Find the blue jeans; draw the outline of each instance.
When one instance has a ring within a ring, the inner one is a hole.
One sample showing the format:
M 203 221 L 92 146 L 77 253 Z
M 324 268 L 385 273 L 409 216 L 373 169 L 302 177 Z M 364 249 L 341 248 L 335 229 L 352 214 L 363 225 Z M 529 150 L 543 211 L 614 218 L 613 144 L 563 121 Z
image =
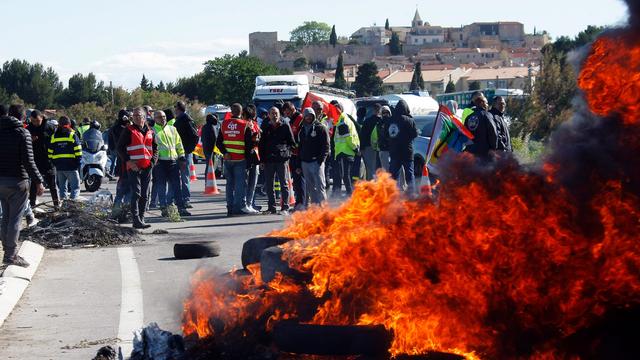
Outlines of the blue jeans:
M 259 174 L 260 173 L 258 165 L 251 165 L 247 171 L 248 173 L 247 183 L 246 196 L 246 206 L 255 206 L 255 193 L 257 185 Z
M 173 193 L 178 193 L 180 188 L 180 172 L 179 167 L 176 161 L 166 160 L 159 160 L 154 168 L 153 173 L 156 182 L 155 187 L 158 198 L 158 204 L 160 208 L 163 208 L 172 203 L 168 202 L 167 190 L 167 184 Z M 184 205 L 181 198 L 179 196 L 176 200 L 177 209 L 183 209 Z
M 246 204 L 246 178 L 247 174 L 246 167 L 246 160 L 236 161 L 232 161 L 226 160 L 224 163 L 226 182 L 226 196 L 227 208 L 232 212 L 240 212 L 240 209 L 244 208 Z
M 67 196 L 67 184 L 70 192 L 70 199 L 74 200 L 78 198 L 80 191 L 80 178 L 79 174 L 77 170 L 68 171 L 58 170 L 56 174 L 56 179 L 59 191 L 59 195 L 60 199 L 65 199 Z
M 117 164 L 117 158 L 118 160 L 117 153 L 115 152 L 111 152 L 110 151 L 109 158 L 111 161 L 110 167 L 109 170 L 109 174 L 114 175 Z
M 184 171 L 180 169 L 181 183 L 181 193 L 183 200 L 185 203 L 190 201 L 190 169 L 193 164 L 193 154 L 185 154 L 186 162 L 186 166 Z
M 390 163 L 390 172 L 393 178 L 397 181 L 399 178 L 401 169 L 404 169 L 405 180 L 408 186 L 407 191 L 408 193 L 413 194 L 415 193 L 415 184 L 414 163 L 413 159 L 409 160 L 405 160 L 397 159 L 392 157 Z M 401 186 L 399 180 L 398 182 L 398 186 Z
M 129 203 L 130 199 L 130 189 L 128 184 L 127 175 L 126 171 L 123 171 L 118 178 L 116 186 L 116 194 L 114 200 L 114 205 L 120 206 L 124 203 Z

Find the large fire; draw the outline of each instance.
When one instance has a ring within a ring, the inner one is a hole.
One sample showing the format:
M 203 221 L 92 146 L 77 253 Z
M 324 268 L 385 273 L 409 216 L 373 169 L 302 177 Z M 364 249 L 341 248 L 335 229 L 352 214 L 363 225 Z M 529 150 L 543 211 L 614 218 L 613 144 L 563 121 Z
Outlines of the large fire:
M 616 38 L 598 39 L 582 70 L 579 82 L 594 113 L 610 118 L 593 120 L 615 129 L 615 149 L 603 147 L 601 151 L 614 156 L 620 153 L 632 153 L 621 167 L 605 173 L 596 167 L 577 175 L 573 182 L 566 179 L 579 161 L 588 164 L 593 160 L 577 154 L 570 159 L 559 154 L 564 149 L 583 146 L 558 139 L 553 152 L 540 168 L 525 170 L 513 158 L 498 159 L 492 166 L 479 165 L 469 155 L 450 159 L 447 170 L 450 175 L 443 183 L 438 199 L 409 200 L 402 196 L 387 173 L 379 173 L 376 182 L 359 182 L 351 199 L 338 208 L 316 208 L 294 214 L 287 227 L 272 234 L 299 239 L 283 245 L 285 258 L 292 268 L 312 275 L 311 282 L 302 283 L 280 276 L 267 285 L 260 282 L 259 267 L 250 267 L 251 275 L 238 278 L 237 286 L 228 287 L 202 269 L 193 277 L 193 293 L 185 303 L 183 332 L 188 335 L 223 337 L 233 330 L 243 329 L 247 323 L 262 320 L 261 331 L 268 332 L 273 321 L 289 318 L 315 324 L 360 325 L 381 324 L 395 333 L 390 354 L 423 354 L 431 350 L 459 353 L 469 358 L 565 358 L 570 355 L 562 345 L 564 340 L 597 323 L 611 311 L 640 307 L 640 199 L 638 189 L 640 177 L 638 106 L 640 102 L 640 44 L 633 42 L 625 52 L 612 53 Z M 569 186 L 579 180 L 584 186 Z

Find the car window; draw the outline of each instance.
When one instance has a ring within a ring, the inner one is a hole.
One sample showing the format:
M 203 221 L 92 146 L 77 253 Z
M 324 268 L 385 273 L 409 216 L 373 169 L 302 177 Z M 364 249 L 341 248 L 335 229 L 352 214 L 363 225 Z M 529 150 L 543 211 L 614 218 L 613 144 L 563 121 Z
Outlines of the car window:
M 430 137 L 433 131 L 436 115 L 421 115 L 419 116 L 414 116 L 414 120 L 416 124 L 416 126 L 420 133 L 419 135 L 425 137 Z

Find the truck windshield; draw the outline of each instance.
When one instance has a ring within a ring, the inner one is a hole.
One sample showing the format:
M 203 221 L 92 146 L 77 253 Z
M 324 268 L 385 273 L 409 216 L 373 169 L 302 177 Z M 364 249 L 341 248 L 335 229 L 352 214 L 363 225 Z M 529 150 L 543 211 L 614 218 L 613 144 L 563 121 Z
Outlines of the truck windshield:
M 274 106 L 274 104 L 281 99 L 270 99 L 268 100 L 254 99 L 254 103 L 256 106 L 259 114 L 262 112 L 268 112 L 270 108 Z M 298 98 L 294 98 L 290 99 L 282 99 L 283 102 L 291 101 L 297 109 L 301 108 L 303 99 Z

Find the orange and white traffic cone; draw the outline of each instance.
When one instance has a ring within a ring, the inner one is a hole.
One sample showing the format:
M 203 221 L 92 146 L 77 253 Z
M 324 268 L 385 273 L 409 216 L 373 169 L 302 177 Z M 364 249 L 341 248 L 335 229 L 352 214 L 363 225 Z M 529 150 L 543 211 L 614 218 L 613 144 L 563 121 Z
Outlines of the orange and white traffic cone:
M 196 166 L 193 164 L 191 164 L 190 167 L 190 182 L 194 182 L 197 181 Z
M 217 183 L 215 175 L 215 171 L 212 160 L 209 160 L 209 164 L 208 169 L 205 180 L 205 187 L 204 194 L 207 195 L 216 195 L 220 194 L 219 190 L 217 186 Z
M 294 193 L 292 180 L 290 177 L 288 180 L 289 196 L 289 205 L 290 207 L 294 207 L 296 204 L 295 194 Z
M 422 175 L 419 187 L 421 195 L 432 196 L 432 187 L 430 182 L 428 168 L 426 164 L 424 164 L 422 172 Z

